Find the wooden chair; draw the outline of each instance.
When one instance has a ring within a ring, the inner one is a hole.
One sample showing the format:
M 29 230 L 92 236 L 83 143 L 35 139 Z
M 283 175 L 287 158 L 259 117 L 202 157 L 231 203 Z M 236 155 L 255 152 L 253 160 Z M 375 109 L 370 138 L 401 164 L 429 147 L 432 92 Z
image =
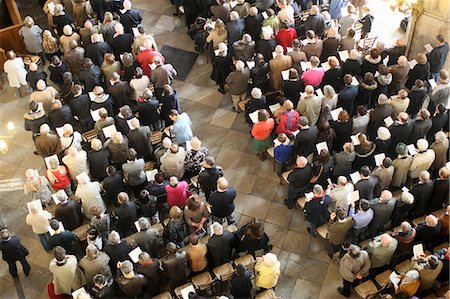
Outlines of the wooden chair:
M 413 221 L 414 225 L 417 225 L 424 222 L 425 221 L 425 217 L 428 215 L 423 215 L 423 216 L 415 218 Z
M 439 245 L 433 248 L 433 252 L 435 252 L 445 248 L 448 248 L 449 246 L 449 242 L 445 242 L 445 243 Z
M 170 292 L 166 292 L 162 293 L 151 298 L 154 299 L 173 299 L 173 298 Z
M 152 145 L 156 145 L 162 142 L 162 135 L 161 131 L 152 131 L 151 139 L 151 143 Z
M 375 278 L 376 283 L 381 287 L 383 287 L 389 283 L 390 283 L 390 279 L 389 277 L 392 272 L 391 270 L 387 270 L 377 275 Z
M 209 289 L 211 289 L 212 285 L 215 281 L 209 272 L 206 272 L 202 273 L 193 277 L 192 277 L 191 281 L 193 284 L 196 290 L 201 291 L 206 291 Z
M 370 280 L 368 280 L 364 282 L 353 288 L 354 292 L 360 297 L 364 299 L 368 297 L 370 295 L 376 294 L 378 290 L 377 289 L 376 285 Z
M 97 133 L 94 129 L 87 131 L 83 133 L 82 134 L 82 138 L 84 142 L 89 143 L 94 139 L 97 138 Z
M 282 181 L 283 181 L 287 184 L 289 185 L 288 177 L 289 175 L 292 171 L 293 170 L 291 170 L 284 172 L 282 175 Z
M 435 217 L 439 218 L 446 213 L 446 208 L 442 208 L 432 213 Z
M 255 260 L 251 254 L 247 254 L 247 255 L 240 257 L 234 260 L 233 263 L 236 267 L 239 264 L 241 264 L 249 270 L 253 271 L 256 261 Z
M 320 235 L 322 239 L 326 241 L 328 238 L 328 233 L 329 235 L 328 228 L 328 223 L 326 223 L 316 228 L 316 232 Z
M 407 271 L 411 270 L 411 261 L 408 259 L 400 263 L 395 266 L 395 270 L 398 274 L 403 275 L 405 275 Z
M 302 211 L 303 211 L 306 203 L 306 198 L 304 197 L 300 197 L 302 198 L 297 199 L 297 207 Z
M 370 241 L 371 243 L 372 239 L 367 239 L 363 241 L 362 240 L 359 244 L 359 247 L 362 249 L 367 248 Z
M 223 264 L 214 268 L 213 271 L 214 274 L 216 278 L 222 282 L 224 282 L 229 280 L 232 278 L 234 271 L 234 269 L 231 263 L 226 263 L 224 264 Z
M 363 55 L 371 50 L 377 38 L 377 36 L 373 36 L 371 37 L 367 37 L 363 39 L 361 39 L 357 46 L 357 50 Z
M 174 291 L 175 294 L 178 299 L 183 299 L 182 292 L 180 292 L 184 289 L 192 286 L 193 288 L 193 284 L 191 283 L 188 283 L 184 284 L 175 288 Z
M 271 147 L 266 150 L 266 151 L 269 156 L 272 160 L 273 162 L 273 167 L 275 172 L 276 170 L 276 163 L 274 155 L 274 147 Z
M 84 224 L 79 227 L 75 229 L 72 231 L 77 237 L 80 241 L 85 241 L 87 238 L 87 233 L 89 229 L 90 225 L 88 224 Z

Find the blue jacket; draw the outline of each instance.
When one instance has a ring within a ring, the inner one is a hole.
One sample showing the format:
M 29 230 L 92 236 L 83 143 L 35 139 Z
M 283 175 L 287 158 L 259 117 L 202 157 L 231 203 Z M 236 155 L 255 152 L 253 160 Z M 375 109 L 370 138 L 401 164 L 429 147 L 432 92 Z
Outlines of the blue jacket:
M 186 113 L 181 113 L 178 117 L 176 121 L 174 122 L 172 131 L 175 135 L 175 140 L 179 145 L 181 144 L 185 144 L 186 142 L 187 141 L 192 139 L 193 135 L 191 127 L 191 121 L 189 117 Z
M 291 158 L 293 151 L 294 146 L 290 143 L 286 145 L 285 144 L 281 144 L 274 148 L 274 156 L 277 161 L 283 163 L 285 163 Z
M 330 4 L 329 11 L 330 14 L 332 19 L 338 19 L 342 17 L 341 7 L 345 7 L 347 1 L 345 0 L 331 0 L 329 4 Z

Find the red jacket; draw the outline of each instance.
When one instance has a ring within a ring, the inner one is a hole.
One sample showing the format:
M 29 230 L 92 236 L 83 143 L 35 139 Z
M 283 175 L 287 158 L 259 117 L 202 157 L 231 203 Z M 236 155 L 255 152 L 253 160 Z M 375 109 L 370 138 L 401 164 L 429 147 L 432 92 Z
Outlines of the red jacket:
M 258 122 L 254 124 L 252 129 L 251 134 L 255 139 L 260 140 L 264 140 L 268 138 L 274 126 L 274 119 L 270 118 L 266 121 Z
M 153 63 L 153 57 L 157 56 L 157 55 L 161 57 L 163 64 L 164 62 L 164 58 L 160 52 L 153 50 L 147 49 L 145 50 L 140 52 L 136 57 L 136 58 L 140 65 L 145 75 L 149 77 L 151 76 L 151 70 L 149 65 Z
M 166 186 L 167 198 L 167 202 L 171 207 L 176 205 L 177 206 L 183 209 L 186 205 L 186 201 L 188 196 L 187 191 L 188 184 L 184 181 L 180 181 L 176 187 L 173 187 L 169 185 Z
M 293 28 L 286 29 L 282 28 L 278 33 L 276 36 L 277 42 L 279 45 L 283 46 L 284 51 L 285 55 L 287 51 L 287 47 L 292 47 L 292 40 L 297 38 L 297 33 L 295 29 Z
M 280 121 L 277 127 L 276 132 L 277 134 L 284 133 L 288 135 L 292 135 L 292 133 L 298 130 L 298 120 L 300 116 L 298 112 L 296 110 L 292 109 L 289 111 L 283 111 L 280 117 Z M 291 118 L 290 125 L 291 125 L 290 129 L 286 128 L 288 127 L 288 119 L 289 113 L 291 114 Z

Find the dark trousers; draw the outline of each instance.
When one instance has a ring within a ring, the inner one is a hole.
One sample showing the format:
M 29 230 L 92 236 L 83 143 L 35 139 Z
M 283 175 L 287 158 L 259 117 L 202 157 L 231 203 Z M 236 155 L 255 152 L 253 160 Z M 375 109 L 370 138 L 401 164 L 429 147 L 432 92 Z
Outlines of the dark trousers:
M 285 201 L 286 206 L 291 207 L 293 207 L 295 203 L 296 200 L 300 197 L 304 195 L 305 191 L 306 188 L 297 188 L 290 185 L 289 187 L 288 196 L 286 202 Z
M 13 277 L 17 277 L 18 276 L 17 269 L 16 261 L 9 261 L 8 263 L 9 267 L 9 271 L 10 273 Z M 27 277 L 30 271 L 30 266 L 28 262 L 26 261 L 26 257 L 24 257 L 18 260 L 22 265 L 25 276 L 26 275 Z
M 349 296 L 350 296 L 352 286 L 354 285 L 354 282 L 346 281 L 348 280 L 343 279 L 343 295 L 348 297 Z

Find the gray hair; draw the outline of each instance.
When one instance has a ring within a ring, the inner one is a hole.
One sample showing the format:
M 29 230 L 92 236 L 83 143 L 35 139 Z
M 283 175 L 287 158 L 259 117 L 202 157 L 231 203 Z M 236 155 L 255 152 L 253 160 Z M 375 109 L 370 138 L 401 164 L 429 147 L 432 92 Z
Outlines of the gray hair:
M 123 262 L 122 261 L 120 268 L 123 274 L 128 274 L 133 272 L 133 266 L 131 262 L 127 260 Z
M 116 245 L 120 243 L 120 236 L 118 232 L 114 230 L 109 234 L 108 239 L 113 245 Z
M 94 245 L 93 244 L 89 244 L 86 248 L 86 255 L 89 260 L 93 260 L 97 258 L 99 256 L 99 252 L 98 248 Z
M 142 217 L 138 219 L 138 223 L 139 227 L 141 230 L 145 230 L 149 228 L 150 225 L 148 219 L 144 217 Z
M 240 17 L 239 18 L 239 13 L 235 11 L 231 11 L 230 14 L 229 18 L 231 22 L 232 21 L 235 21 L 239 19 Z
M 262 93 L 261 89 L 257 88 L 256 86 L 255 88 L 253 88 L 251 92 L 251 96 L 256 99 L 260 99 L 262 97 Z
M 313 189 L 313 193 L 318 195 L 323 193 L 323 187 L 321 185 L 317 184 L 315 185 L 314 185 Z

